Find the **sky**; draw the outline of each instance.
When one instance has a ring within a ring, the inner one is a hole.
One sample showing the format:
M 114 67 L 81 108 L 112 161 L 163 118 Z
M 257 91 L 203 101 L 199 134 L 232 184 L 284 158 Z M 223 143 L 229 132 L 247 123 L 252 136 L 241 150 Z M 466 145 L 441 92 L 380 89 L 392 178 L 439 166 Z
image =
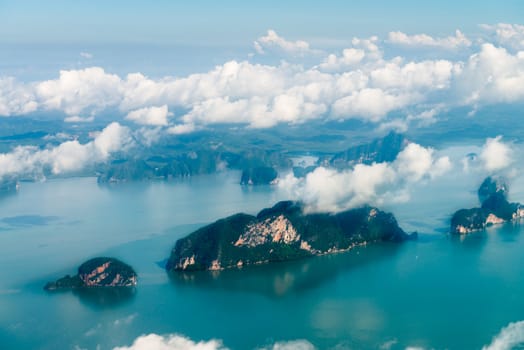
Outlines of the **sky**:
M 412 0 L 340 1 L 333 0 L 321 1 L 240 1 L 236 0 L 214 1 L 177 1 L 159 0 L 155 1 L 123 0 L 106 1 L 96 0 L 88 1 L 82 0 L 76 1 L 0 0 L 0 43 L 79 43 L 152 43 L 165 45 L 174 44 L 180 45 L 231 46 L 243 45 L 271 28 L 283 33 L 290 38 L 301 38 L 308 41 L 342 39 L 355 36 L 381 35 L 395 29 L 411 33 L 422 31 L 431 35 L 443 35 L 459 27 L 466 32 L 476 31 L 479 23 L 518 23 L 522 16 L 524 4 L 519 0 L 490 1 L 452 1 L 448 0 L 434 1 L 416 1 Z

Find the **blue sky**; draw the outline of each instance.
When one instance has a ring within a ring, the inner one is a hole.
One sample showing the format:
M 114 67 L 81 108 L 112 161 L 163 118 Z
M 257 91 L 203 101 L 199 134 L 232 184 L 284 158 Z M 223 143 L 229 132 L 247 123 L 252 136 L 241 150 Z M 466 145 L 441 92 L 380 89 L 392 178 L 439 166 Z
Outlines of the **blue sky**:
M 400 30 L 410 33 L 424 32 L 433 35 L 443 35 L 458 28 L 467 33 L 478 29 L 477 25 L 481 23 L 517 23 L 521 20 L 524 8 L 523 2 L 518 0 L 494 1 L 416 1 L 412 0 L 346 1 L 239 1 L 235 0 L 215 1 L 170 1 L 166 0 L 148 1 L 129 0 L 104 1 L 98 0 L 78 1 L 0 0 L 0 42 L 21 43 L 143 43 L 218 46 L 230 46 L 245 45 L 271 27 L 291 38 L 303 38 L 312 41 L 325 38 L 336 39 L 358 36 L 380 35 L 392 30 Z

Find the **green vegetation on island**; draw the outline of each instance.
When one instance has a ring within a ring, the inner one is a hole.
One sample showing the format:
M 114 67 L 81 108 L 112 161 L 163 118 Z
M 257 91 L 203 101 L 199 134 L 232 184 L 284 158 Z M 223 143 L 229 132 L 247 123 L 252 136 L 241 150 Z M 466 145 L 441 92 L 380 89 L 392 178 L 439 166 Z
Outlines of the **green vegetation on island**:
M 98 287 L 134 287 L 137 283 L 137 277 L 136 273 L 132 267 L 117 259 L 108 257 L 99 257 L 88 260 L 78 267 L 78 274 L 73 276 L 67 275 L 53 282 L 48 282 L 43 289 L 50 291 L 69 289 L 74 289 Z
M 455 212 L 451 219 L 451 233 L 456 234 L 466 234 L 483 229 L 494 224 L 498 224 L 518 219 L 524 217 L 524 207 L 519 203 L 510 203 L 507 199 L 508 186 L 506 182 L 503 178 L 488 177 L 483 182 L 479 188 L 477 193 L 482 207 L 467 209 L 462 209 Z
M 336 214 L 326 213 L 305 214 L 301 203 L 289 201 L 278 202 L 274 207 L 262 210 L 257 216 L 240 213 L 208 225 L 177 241 L 166 266 L 166 270 L 217 270 L 234 267 L 289 260 L 324 254 L 346 251 L 357 246 L 380 241 L 400 242 L 416 238 L 416 233 L 408 235 L 399 227 L 393 215 L 368 206 L 344 211 Z

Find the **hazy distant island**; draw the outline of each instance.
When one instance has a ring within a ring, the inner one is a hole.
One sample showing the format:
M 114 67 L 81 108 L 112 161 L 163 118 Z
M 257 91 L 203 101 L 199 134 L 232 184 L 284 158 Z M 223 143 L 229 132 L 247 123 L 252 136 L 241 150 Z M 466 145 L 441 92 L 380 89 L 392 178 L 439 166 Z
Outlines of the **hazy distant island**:
M 79 266 L 77 275 L 72 276 L 67 275 L 53 282 L 48 282 L 43 288 L 48 291 L 75 289 L 98 287 L 132 287 L 137 285 L 137 275 L 133 268 L 125 263 L 117 259 L 108 257 L 98 257 L 88 260 Z
M 409 142 L 403 135 L 392 131 L 384 137 L 376 139 L 370 142 L 351 147 L 344 151 L 337 153 L 329 159 L 328 164 L 338 169 L 346 169 L 357 164 L 365 164 L 369 165 L 373 163 L 390 162 L 394 161 L 399 153 L 402 151 Z
M 302 203 L 290 201 L 281 201 L 271 208 L 264 209 L 255 216 L 241 213 L 219 220 L 192 233 L 176 242 L 166 266 L 167 271 L 178 270 L 190 271 L 195 270 L 218 270 L 235 267 L 296 259 L 313 256 L 346 251 L 358 246 L 381 241 L 399 242 L 417 238 L 417 233 L 407 234 L 399 226 L 393 215 L 368 206 L 344 211 L 336 214 L 324 213 L 304 214 Z
M 257 167 L 255 168 L 251 168 L 243 170 L 241 177 L 241 185 L 267 185 L 276 183 L 278 175 L 278 172 L 272 167 Z
M 198 175 L 214 173 L 228 169 L 235 170 L 243 170 L 242 181 L 247 183 L 251 180 L 252 184 L 268 183 L 274 180 L 277 176 L 275 168 L 289 168 L 292 164 L 290 159 L 285 155 L 273 150 L 251 149 L 236 153 L 222 146 L 210 149 L 200 149 L 196 151 L 177 152 L 161 149 L 157 151 L 163 155 L 154 154 L 146 157 L 129 159 L 125 158 L 114 160 L 110 163 L 99 167 L 97 177 L 99 183 L 118 183 L 134 181 L 165 180 L 190 177 Z
M 303 144 L 293 146 L 283 147 L 279 142 L 267 141 L 239 148 L 229 144 L 210 142 L 191 143 L 191 147 L 179 145 L 159 145 L 142 154 L 139 152 L 130 158 L 123 156 L 108 163 L 99 165 L 96 170 L 99 183 L 118 183 L 134 181 L 167 180 L 214 173 L 228 169 L 242 171 L 241 184 L 246 185 L 270 184 L 278 177 L 277 169 L 292 170 L 296 176 L 301 177 L 314 170 L 318 166 L 326 166 L 338 169 L 347 169 L 359 164 L 369 164 L 394 160 L 398 154 L 408 143 L 407 139 L 401 134 L 390 132 L 386 136 L 352 146 L 341 151 L 331 148 L 326 152 L 325 142 L 313 143 L 305 150 Z M 293 159 L 297 154 L 315 154 L 318 158 L 315 163 L 305 167 L 293 165 Z
M 510 203 L 507 199 L 507 195 L 509 188 L 504 178 L 500 177 L 487 177 L 483 182 L 477 191 L 481 206 L 476 208 L 458 210 L 452 217 L 451 222 L 451 233 L 456 234 L 467 234 L 475 231 L 482 230 L 491 225 L 498 224 L 514 220 L 524 217 L 524 207 L 519 203 Z
M 17 191 L 19 187 L 19 184 L 17 180 L 13 178 L 0 178 L 0 195 L 9 193 L 13 193 Z

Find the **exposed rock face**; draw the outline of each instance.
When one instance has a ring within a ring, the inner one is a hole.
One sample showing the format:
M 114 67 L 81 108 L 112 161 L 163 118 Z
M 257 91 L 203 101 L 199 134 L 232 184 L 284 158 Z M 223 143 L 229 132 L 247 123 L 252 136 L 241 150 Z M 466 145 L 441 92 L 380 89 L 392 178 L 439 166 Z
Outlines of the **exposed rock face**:
M 245 169 L 242 173 L 241 180 L 241 185 L 266 185 L 275 183 L 278 175 L 277 171 L 271 167 L 258 167 L 254 168 Z
M 261 222 L 255 222 L 247 225 L 245 234 L 244 232 L 235 243 L 235 246 L 246 246 L 253 247 L 271 242 L 289 244 L 298 241 L 300 237 L 291 223 L 283 214 L 275 218 L 268 218 Z
M 489 226 L 519 219 L 524 217 L 524 207 L 519 203 L 512 203 L 508 202 L 507 197 L 508 185 L 500 178 L 495 178 L 488 177 L 483 182 L 478 191 L 478 195 L 482 204 L 480 208 L 462 209 L 456 212 L 451 219 L 451 233 L 458 234 L 465 234 L 484 229 Z
M 72 277 L 68 275 L 54 282 L 47 283 L 44 289 L 48 290 L 86 288 L 91 287 L 134 287 L 137 283 L 137 276 L 133 268 L 119 260 L 114 258 L 102 257 L 98 257 L 87 261 L 78 267 L 78 274 Z
M 177 241 L 166 266 L 167 270 L 213 270 L 294 259 L 317 255 L 346 251 L 356 246 L 379 241 L 387 241 L 400 242 L 417 236 L 408 235 L 399 227 L 393 215 L 371 207 L 366 207 L 349 210 L 336 214 L 303 214 L 302 205 L 296 202 L 286 201 L 277 203 L 274 207 L 262 210 L 256 217 L 245 214 L 237 214 L 221 220 L 198 230 L 188 236 Z

